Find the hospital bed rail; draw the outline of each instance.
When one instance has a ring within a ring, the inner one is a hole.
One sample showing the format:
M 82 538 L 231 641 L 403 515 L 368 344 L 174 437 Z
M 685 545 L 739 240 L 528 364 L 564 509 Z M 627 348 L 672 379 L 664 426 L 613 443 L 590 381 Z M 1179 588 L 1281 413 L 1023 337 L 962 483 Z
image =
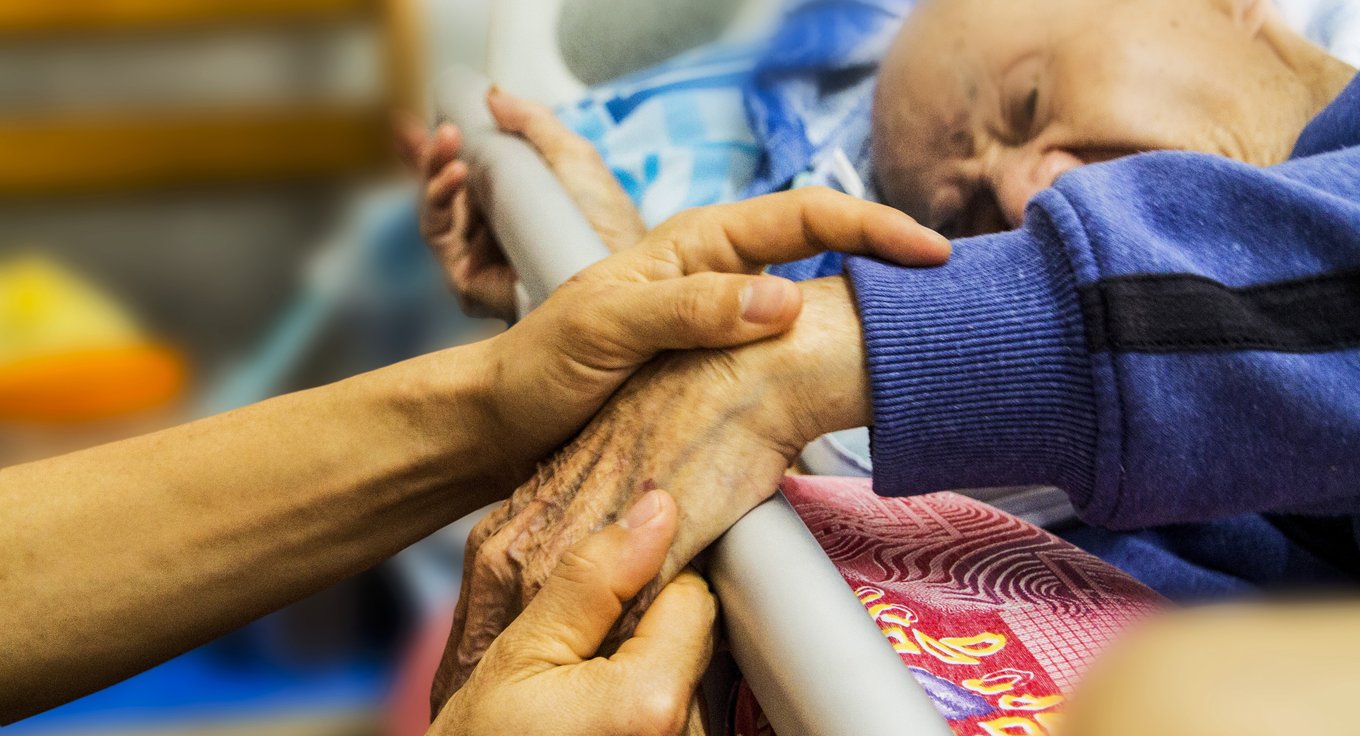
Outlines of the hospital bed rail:
M 782 736 L 889 733 L 948 734 L 951 730 L 788 502 L 778 494 L 743 517 L 712 546 L 706 573 L 720 601 L 733 654 L 770 723 Z M 541 303 L 559 284 L 610 253 L 536 151 L 521 139 L 499 132 L 484 104 L 489 82 L 471 69 L 452 68 L 437 80 L 434 103 L 441 117 L 462 128 L 462 156 L 469 166 L 471 190 L 518 275 L 531 305 Z

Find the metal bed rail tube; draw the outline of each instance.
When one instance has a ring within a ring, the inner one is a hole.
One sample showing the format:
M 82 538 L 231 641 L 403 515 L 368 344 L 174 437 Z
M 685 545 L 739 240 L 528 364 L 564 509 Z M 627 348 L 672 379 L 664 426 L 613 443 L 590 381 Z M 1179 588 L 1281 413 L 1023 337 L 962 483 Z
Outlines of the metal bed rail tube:
M 811 734 L 827 736 L 892 733 L 934 736 L 953 733 L 786 499 L 778 493 L 744 517 L 713 545 L 706 573 L 719 599 L 733 655 L 774 730 L 781 735 Z
M 783 736 L 881 733 L 947 734 L 951 731 L 787 501 L 778 494 L 746 515 L 715 544 L 707 572 L 721 603 L 734 655 L 769 720 Z M 463 129 L 463 158 L 469 163 L 472 192 L 533 302 L 541 303 L 558 285 L 610 253 L 537 153 L 524 141 L 498 131 L 484 104 L 489 82 L 470 69 L 448 69 L 438 80 L 435 99 L 440 115 Z

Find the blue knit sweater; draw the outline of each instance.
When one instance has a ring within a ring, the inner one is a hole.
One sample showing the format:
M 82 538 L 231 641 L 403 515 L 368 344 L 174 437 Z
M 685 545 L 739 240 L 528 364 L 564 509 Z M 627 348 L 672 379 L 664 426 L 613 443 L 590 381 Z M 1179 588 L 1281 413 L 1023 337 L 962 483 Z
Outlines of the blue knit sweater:
M 1178 598 L 1235 589 L 1240 581 L 1261 584 L 1338 577 L 1359 567 L 1354 523 L 1360 513 L 1360 80 L 1355 81 L 1304 130 L 1289 161 L 1266 169 L 1194 152 L 1154 152 L 1073 170 L 1031 202 L 1020 230 L 957 241 L 952 261 L 938 269 L 912 270 L 861 257 L 847 260 L 863 320 L 874 399 L 874 473 L 879 493 L 906 494 L 951 488 L 1046 483 L 1066 489 L 1084 521 L 1109 530 L 1155 530 L 1122 536 L 1084 529 L 1072 537 Z

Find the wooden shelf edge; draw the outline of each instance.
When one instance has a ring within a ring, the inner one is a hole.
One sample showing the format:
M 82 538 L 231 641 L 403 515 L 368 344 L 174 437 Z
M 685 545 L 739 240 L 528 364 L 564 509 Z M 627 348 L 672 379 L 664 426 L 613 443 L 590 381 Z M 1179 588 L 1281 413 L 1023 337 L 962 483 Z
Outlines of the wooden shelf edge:
M 75 2 L 64 0 L 6 0 L 0 3 L 0 35 L 33 35 L 87 31 L 134 31 L 240 23 L 267 23 L 326 20 L 371 15 L 379 8 L 375 0 L 82 0 Z
M 301 178 L 354 176 L 381 168 L 392 160 L 386 115 L 376 109 L 314 109 L 211 112 L 181 112 L 97 120 L 0 120 L 0 150 L 5 151 L 5 165 L 0 168 L 0 198 L 14 198 L 239 182 L 270 181 Z

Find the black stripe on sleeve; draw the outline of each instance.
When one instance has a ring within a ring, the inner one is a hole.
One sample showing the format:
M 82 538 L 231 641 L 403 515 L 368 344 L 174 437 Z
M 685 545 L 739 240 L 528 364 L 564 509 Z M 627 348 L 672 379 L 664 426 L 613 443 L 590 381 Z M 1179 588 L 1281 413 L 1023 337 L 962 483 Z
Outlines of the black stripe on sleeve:
M 1360 347 L 1360 270 L 1350 270 L 1301 279 L 1234 288 L 1206 278 L 1188 274 L 1154 274 L 1113 277 L 1080 288 L 1080 297 L 1087 330 L 1088 347 L 1092 352 L 1109 351 L 1138 352 L 1209 352 L 1251 350 L 1287 352 L 1318 352 Z

